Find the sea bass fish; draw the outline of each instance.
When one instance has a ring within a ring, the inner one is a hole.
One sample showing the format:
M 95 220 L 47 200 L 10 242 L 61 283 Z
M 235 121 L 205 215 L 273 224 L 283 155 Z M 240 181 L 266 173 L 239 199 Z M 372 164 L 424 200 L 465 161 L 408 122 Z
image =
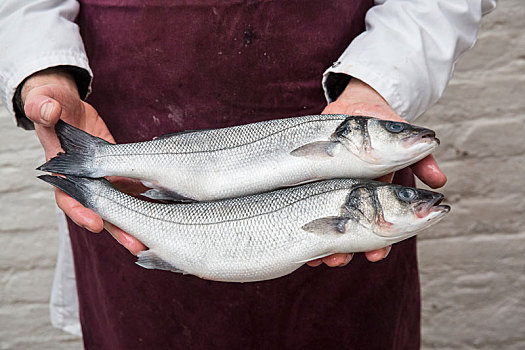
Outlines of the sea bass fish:
M 405 123 L 381 120 L 369 117 L 341 115 L 312 115 L 307 116 L 274 120 L 225 128 L 185 132 L 163 136 L 151 141 L 115 145 L 90 135 L 61 121 L 56 125 L 57 134 L 66 153 L 62 153 L 37 169 L 50 172 L 95 178 L 110 176 L 123 176 L 142 180 L 145 185 L 153 189 L 143 194 L 151 198 L 196 201 L 203 201 L 242 196 L 318 180 L 338 178 L 375 178 L 410 165 L 431 153 L 440 144 L 433 131 Z
M 439 205 L 444 195 L 435 192 L 368 180 L 343 179 L 322 181 L 250 196 L 206 202 L 165 204 L 148 202 L 125 194 L 117 190 L 105 179 L 92 179 L 73 176 L 61 177 L 42 174 L 41 179 L 61 189 L 87 207 L 92 209 L 105 220 L 121 228 L 148 246 L 149 250 L 139 253 L 137 263 L 145 268 L 170 270 L 216 281 L 245 282 L 273 279 L 293 272 L 305 262 L 335 253 L 363 252 L 381 248 L 408 238 L 442 218 L 450 210 L 449 206 Z

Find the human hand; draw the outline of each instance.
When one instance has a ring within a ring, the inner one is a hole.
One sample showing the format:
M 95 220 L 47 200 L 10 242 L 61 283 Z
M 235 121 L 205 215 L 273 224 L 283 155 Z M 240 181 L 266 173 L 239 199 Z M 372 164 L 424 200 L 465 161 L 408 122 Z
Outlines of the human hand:
M 382 119 L 396 121 L 407 122 L 401 118 L 375 90 L 365 83 L 357 79 L 352 78 L 342 94 L 338 98 L 337 100 L 331 103 L 323 110 L 322 114 L 341 114 L 371 116 Z M 443 186 L 446 182 L 446 176 L 439 168 L 433 156 L 429 155 L 411 166 L 412 171 L 422 182 L 433 188 L 438 188 Z M 319 259 L 314 260 L 307 263 L 310 266 L 318 266 L 324 263 L 331 267 L 340 266 L 344 266 L 350 262 L 353 254 L 346 254 L 338 253 Z M 391 249 L 391 245 L 382 249 L 366 252 L 365 255 L 369 261 L 375 262 L 386 258 Z M 392 173 L 376 179 L 385 182 L 391 182 L 394 174 Z
M 58 68 L 52 68 L 37 73 L 26 80 L 21 92 L 22 103 L 26 116 L 34 122 L 37 135 L 44 149 L 46 160 L 48 160 L 62 150 L 54 128 L 56 122 L 60 119 L 89 133 L 113 143 L 115 142 L 107 127 L 94 108 L 80 98 L 75 81 L 71 75 L 65 71 Z M 138 252 L 147 249 L 144 245 L 128 234 L 112 225 L 103 222 L 101 218 L 91 210 L 83 206 L 77 201 L 60 190 L 55 189 L 55 196 L 57 204 L 76 224 L 87 229 L 92 232 L 100 232 L 105 227 L 113 236 L 117 240 L 132 253 L 136 255 Z M 123 183 L 122 179 L 113 179 L 114 182 Z

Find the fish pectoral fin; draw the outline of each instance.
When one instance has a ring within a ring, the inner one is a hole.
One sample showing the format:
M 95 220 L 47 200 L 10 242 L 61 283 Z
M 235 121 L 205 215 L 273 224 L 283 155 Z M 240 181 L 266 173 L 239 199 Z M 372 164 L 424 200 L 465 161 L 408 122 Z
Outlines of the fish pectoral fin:
M 150 249 L 145 251 L 139 252 L 138 256 L 138 261 L 136 261 L 136 264 L 144 268 L 149 269 L 155 269 L 166 270 L 186 274 L 186 272 L 177 268 L 159 257 L 155 252 Z
M 324 217 L 312 221 L 302 226 L 302 229 L 308 232 L 319 234 L 341 234 L 345 233 L 345 226 L 349 218 L 341 217 Z
M 183 202 L 195 202 L 196 200 L 186 197 L 175 192 L 171 191 L 161 188 L 153 188 L 141 193 L 141 195 L 151 199 L 158 200 L 170 201 Z
M 325 159 L 333 157 L 337 151 L 337 149 L 340 144 L 338 141 L 318 141 L 309 143 L 297 148 L 290 152 L 291 155 L 298 157 L 303 157 L 311 159 Z

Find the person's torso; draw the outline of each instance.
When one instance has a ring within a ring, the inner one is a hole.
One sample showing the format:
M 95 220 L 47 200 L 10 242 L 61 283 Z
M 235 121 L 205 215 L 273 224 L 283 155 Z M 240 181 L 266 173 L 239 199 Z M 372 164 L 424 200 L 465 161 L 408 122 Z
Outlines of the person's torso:
M 321 84 L 322 73 L 344 50 L 355 36 L 364 30 L 364 15 L 374 1 L 278 0 L 230 0 L 222 1 L 200 0 L 175 1 L 163 0 L 148 1 L 96 0 L 82 0 L 79 22 L 94 75 L 93 93 L 89 100 L 105 119 L 118 142 L 125 142 L 149 139 L 155 136 L 187 129 L 214 128 L 284 117 L 319 113 L 326 104 Z

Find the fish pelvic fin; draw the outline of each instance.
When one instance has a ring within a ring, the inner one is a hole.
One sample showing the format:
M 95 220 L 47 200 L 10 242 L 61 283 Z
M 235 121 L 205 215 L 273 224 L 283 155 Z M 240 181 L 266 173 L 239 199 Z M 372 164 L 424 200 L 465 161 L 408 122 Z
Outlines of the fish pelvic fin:
M 196 202 L 196 200 L 191 198 L 186 197 L 177 193 L 176 192 L 161 188 L 152 188 L 140 194 L 143 196 L 151 199 L 172 202 L 178 202 L 187 203 Z M 147 181 L 142 183 L 147 186 Z
M 187 274 L 185 271 L 181 270 L 159 257 L 156 252 L 150 249 L 145 251 L 139 252 L 137 256 L 139 261 L 136 261 L 136 264 L 144 268 L 149 269 L 157 269 L 164 270 L 181 273 L 183 274 Z
M 60 120 L 54 126 L 62 147 L 67 153 L 60 153 L 49 161 L 37 168 L 37 170 L 62 174 L 89 177 L 101 177 L 103 174 L 97 174 L 97 167 L 93 167 L 93 160 L 97 150 L 104 145 L 110 145 L 110 143 L 100 138 L 91 135 Z

